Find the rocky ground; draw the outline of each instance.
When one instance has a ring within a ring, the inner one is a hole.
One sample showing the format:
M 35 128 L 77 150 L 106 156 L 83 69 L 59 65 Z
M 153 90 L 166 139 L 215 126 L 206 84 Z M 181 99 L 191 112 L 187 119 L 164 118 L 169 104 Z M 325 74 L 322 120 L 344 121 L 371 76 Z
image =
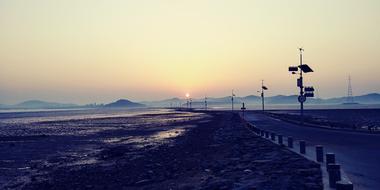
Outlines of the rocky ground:
M 23 165 L 26 171 L 20 172 L 13 172 L 14 175 L 0 174 L 8 181 L 0 186 L 4 189 L 269 189 L 323 189 L 319 165 L 268 141 L 254 135 L 243 125 L 238 116 L 227 112 L 197 113 L 189 113 L 175 112 L 164 114 L 153 114 L 127 118 L 96 118 L 98 119 L 39 123 L 38 126 L 50 129 L 53 126 L 80 126 L 81 132 L 60 136 L 51 135 L 35 137 L 34 146 L 12 141 L 4 137 L 0 139 L 2 151 L 12 150 L 18 152 L 26 151 L 26 153 L 11 153 L 1 156 L 9 159 L 0 159 L 0 166 L 4 168 L 12 155 L 24 156 L 24 158 L 15 162 L 17 170 Z M 26 150 L 28 146 L 44 148 L 49 150 L 42 150 L 34 149 L 36 156 Z M 101 130 L 96 127 L 109 126 L 110 130 Z M 86 134 L 86 130 L 92 131 Z

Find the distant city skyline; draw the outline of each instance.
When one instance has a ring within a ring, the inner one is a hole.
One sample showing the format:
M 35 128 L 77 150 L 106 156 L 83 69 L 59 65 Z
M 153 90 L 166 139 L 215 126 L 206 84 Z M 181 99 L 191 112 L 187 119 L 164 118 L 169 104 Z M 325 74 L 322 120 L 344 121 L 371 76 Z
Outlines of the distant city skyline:
M 296 78 L 287 71 L 289 65 L 298 65 L 298 47 L 304 47 L 304 61 L 312 67 L 315 72 L 305 75 L 305 83 L 314 85 L 320 98 L 341 97 L 347 95 L 348 74 L 352 79 L 353 96 L 380 92 L 380 78 L 378 74 L 380 70 L 380 24 L 380 1 L 374 0 L 357 1 L 353 0 L 318 1 L 306 0 L 243 0 L 239 1 L 217 0 L 172 1 L 70 0 L 61 1 L 49 0 L 1 0 L 0 5 L 0 69 L 0 104 L 11 104 L 34 99 L 57 102 L 82 104 L 111 102 L 117 99 L 124 98 L 136 101 L 159 100 L 175 97 L 184 98 L 187 92 L 194 98 L 230 96 L 232 88 L 237 96 L 257 95 L 263 79 L 269 89 L 265 94 L 269 96 L 297 94 Z

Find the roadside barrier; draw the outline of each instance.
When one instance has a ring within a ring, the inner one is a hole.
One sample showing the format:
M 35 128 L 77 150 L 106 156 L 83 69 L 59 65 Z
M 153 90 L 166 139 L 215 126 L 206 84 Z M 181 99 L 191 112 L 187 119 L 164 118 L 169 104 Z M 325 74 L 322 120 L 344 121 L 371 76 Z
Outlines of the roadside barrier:
M 271 135 L 271 140 L 274 141 L 275 141 L 275 138 L 276 134 L 272 132 Z
M 288 146 L 289 148 L 293 148 L 293 137 L 288 137 L 287 142 L 288 140 Z
M 283 136 L 282 135 L 278 135 L 278 144 L 283 145 Z
M 324 151 L 323 146 L 319 145 L 317 145 L 316 148 L 316 158 L 317 162 L 324 162 L 323 155 Z
M 328 176 L 328 184 L 330 188 L 338 190 L 353 190 L 354 188 L 352 183 L 347 177 L 343 179 L 342 176 L 341 165 L 336 163 L 335 154 L 333 153 L 325 153 L 326 163 L 326 169 Z M 281 146 L 284 146 L 283 141 L 283 135 L 278 135 L 274 132 L 261 129 L 256 127 L 242 118 L 243 122 L 245 122 L 248 128 L 254 132 L 258 136 L 262 137 L 271 141 L 272 142 Z M 315 159 L 314 161 L 320 164 L 324 162 L 324 149 L 322 145 L 316 145 L 315 148 Z M 307 158 L 306 153 L 306 140 L 299 140 L 299 153 Z M 294 138 L 290 136 L 287 139 L 287 147 L 291 150 L 295 152 L 293 148 L 294 144 Z M 276 141 L 276 135 L 277 137 L 277 144 Z
M 306 142 L 304 140 L 300 140 L 299 142 L 300 150 L 299 150 L 301 154 L 306 154 Z

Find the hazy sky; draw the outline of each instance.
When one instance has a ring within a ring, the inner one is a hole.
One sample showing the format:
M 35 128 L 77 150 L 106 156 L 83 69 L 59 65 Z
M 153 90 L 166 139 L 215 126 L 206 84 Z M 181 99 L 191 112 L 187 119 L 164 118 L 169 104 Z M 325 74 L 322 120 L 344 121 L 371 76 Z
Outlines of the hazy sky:
M 269 87 L 268 95 L 296 93 L 296 77 L 289 74 L 287 70 L 289 65 L 298 64 L 298 46 L 305 47 L 305 60 L 316 72 L 306 76 L 307 83 L 316 86 L 321 97 L 342 96 L 346 94 L 348 73 L 352 75 L 354 95 L 380 91 L 380 0 L 374 0 L 234 0 L 190 0 L 186 1 L 174 0 L 32 0 L 0 0 L 0 103 L 13 103 L 28 99 L 40 99 L 52 101 L 82 103 L 107 102 L 120 98 L 128 98 L 134 100 L 162 99 L 176 96 L 183 97 L 187 91 L 194 97 L 213 96 L 228 96 L 233 88 L 237 95 L 257 94 L 262 78 Z

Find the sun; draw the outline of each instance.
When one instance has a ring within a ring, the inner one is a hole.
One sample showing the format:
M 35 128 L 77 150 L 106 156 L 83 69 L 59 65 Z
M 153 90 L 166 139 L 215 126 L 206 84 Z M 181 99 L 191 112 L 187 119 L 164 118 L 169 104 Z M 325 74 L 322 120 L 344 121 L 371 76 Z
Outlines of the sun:
M 187 92 L 185 96 L 188 98 L 190 97 L 190 94 L 188 93 Z

